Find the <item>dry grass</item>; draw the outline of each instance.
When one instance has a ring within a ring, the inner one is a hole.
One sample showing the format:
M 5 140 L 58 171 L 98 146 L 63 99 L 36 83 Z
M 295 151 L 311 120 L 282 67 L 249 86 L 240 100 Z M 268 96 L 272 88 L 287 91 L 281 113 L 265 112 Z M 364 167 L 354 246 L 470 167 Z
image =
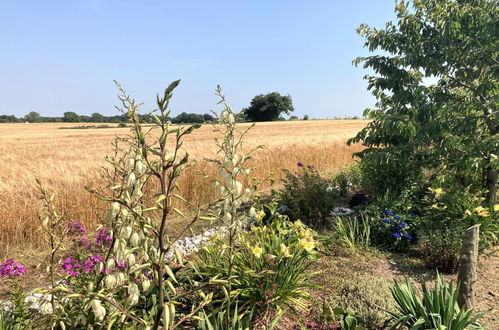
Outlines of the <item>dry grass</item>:
M 2 165 L 0 169 L 0 257 L 7 255 L 18 255 L 22 250 L 25 254 L 40 247 L 39 237 L 36 231 L 38 220 L 36 215 L 39 205 L 34 179 L 39 178 L 43 184 L 56 192 L 61 206 L 70 210 L 68 216 L 71 221 L 80 221 L 86 224 L 94 224 L 105 209 L 105 205 L 99 202 L 83 189 L 84 185 L 94 186 L 98 185 L 101 166 L 105 165 L 104 157 L 112 151 L 111 144 L 116 136 L 123 136 L 129 133 L 129 129 L 125 128 L 74 130 L 62 130 L 57 128 L 73 125 L 65 123 L 45 123 L 41 124 L 0 124 L 0 161 Z M 266 148 L 255 153 L 254 165 L 258 168 L 252 175 L 259 180 L 273 173 L 279 180 L 282 168 L 293 168 L 297 161 L 315 165 L 321 172 L 332 173 L 352 162 L 352 153 L 360 149 L 360 146 L 347 147 L 345 141 L 366 124 L 366 121 L 354 120 L 326 120 L 322 121 L 305 121 L 258 123 L 250 132 L 247 138 L 247 147 L 264 144 Z M 207 180 L 197 173 L 201 170 L 210 170 L 203 157 L 215 156 L 214 134 L 210 125 L 205 125 L 186 138 L 183 147 L 198 162 L 180 180 L 181 193 L 187 200 L 196 205 L 204 204 L 215 194 Z

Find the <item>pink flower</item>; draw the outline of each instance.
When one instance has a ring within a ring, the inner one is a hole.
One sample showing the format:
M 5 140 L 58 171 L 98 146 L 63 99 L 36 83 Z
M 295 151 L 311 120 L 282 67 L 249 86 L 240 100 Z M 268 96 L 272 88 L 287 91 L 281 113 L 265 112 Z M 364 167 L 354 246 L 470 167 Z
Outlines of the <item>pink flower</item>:
M 99 246 L 106 246 L 110 247 L 112 242 L 112 238 L 109 234 L 109 233 L 108 229 L 104 228 L 103 228 L 99 230 L 96 240 L 96 245 Z
M 68 224 L 68 235 L 73 236 L 79 236 L 86 233 L 86 231 L 84 227 L 81 222 L 74 222 Z
M 4 277 L 11 276 L 21 276 L 25 274 L 26 274 L 27 270 L 26 268 L 12 259 L 8 259 L 0 265 L 0 276 Z

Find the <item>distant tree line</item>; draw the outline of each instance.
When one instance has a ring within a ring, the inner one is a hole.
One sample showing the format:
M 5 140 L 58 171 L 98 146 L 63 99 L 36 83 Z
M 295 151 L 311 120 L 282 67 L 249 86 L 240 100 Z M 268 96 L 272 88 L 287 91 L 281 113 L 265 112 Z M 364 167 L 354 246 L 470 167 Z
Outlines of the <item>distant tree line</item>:
M 0 115 L 0 123 L 16 123 L 27 122 L 34 123 L 57 122 L 69 122 L 98 123 L 119 123 L 128 122 L 128 119 L 126 115 L 106 116 L 96 112 L 91 114 L 90 116 L 84 115 L 79 115 L 74 112 L 65 112 L 62 117 L 50 117 L 42 116 L 37 112 L 32 111 L 23 117 L 17 117 L 14 115 Z M 201 114 L 183 112 L 177 116 L 170 118 L 172 123 L 203 123 L 216 120 L 212 115 L 208 114 L 201 115 Z M 143 115 L 139 114 L 139 118 L 142 122 L 149 123 L 153 122 L 152 117 L 148 114 Z
M 251 101 L 249 107 L 242 109 L 239 120 L 243 122 L 279 121 L 286 120 L 282 114 L 289 115 L 294 111 L 291 95 L 282 95 L 277 92 L 272 92 L 267 94 L 260 94 L 255 96 Z M 75 122 L 98 123 L 124 123 L 129 120 L 126 115 L 106 116 L 96 112 L 89 116 L 85 115 L 79 115 L 74 112 L 64 112 L 63 117 L 45 117 L 34 111 L 21 118 L 11 115 L 0 115 L 0 123 L 31 122 L 35 123 L 40 122 Z M 175 117 L 169 118 L 171 122 L 175 124 L 184 123 L 201 123 L 210 122 L 216 120 L 212 115 L 183 112 Z M 152 118 L 147 114 L 138 116 L 142 122 L 149 123 L 153 122 Z M 289 120 L 299 120 L 298 116 L 290 116 Z M 308 120 L 309 116 L 305 114 L 302 120 Z

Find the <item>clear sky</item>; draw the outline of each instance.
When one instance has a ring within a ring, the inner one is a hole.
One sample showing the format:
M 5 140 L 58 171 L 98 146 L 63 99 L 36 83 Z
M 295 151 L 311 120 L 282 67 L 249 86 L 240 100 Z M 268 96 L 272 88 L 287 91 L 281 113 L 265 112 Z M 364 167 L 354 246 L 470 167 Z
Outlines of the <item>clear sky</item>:
M 32 110 L 46 116 L 61 116 L 66 110 L 88 115 L 96 111 L 110 116 L 116 113 L 116 90 L 112 80 L 116 79 L 138 100 L 144 102 L 143 113 L 154 108 L 155 95 L 175 79 L 183 79 L 172 101 L 173 114 L 184 112 L 206 113 L 215 108 L 217 100 L 213 93 L 217 84 L 221 85 L 229 101 L 237 111 L 248 105 L 254 95 L 275 91 L 292 96 L 297 116 L 308 114 L 314 118 L 360 115 L 365 107 L 372 106 L 375 100 L 366 89 L 367 83 L 362 78 L 366 71 L 350 64 L 355 57 L 368 54 L 363 47 L 364 40 L 354 30 L 362 23 L 380 27 L 393 18 L 394 0 L 252 0 L 242 1 L 98 0 L 14 0 L 0 0 L 0 114 L 24 115 Z

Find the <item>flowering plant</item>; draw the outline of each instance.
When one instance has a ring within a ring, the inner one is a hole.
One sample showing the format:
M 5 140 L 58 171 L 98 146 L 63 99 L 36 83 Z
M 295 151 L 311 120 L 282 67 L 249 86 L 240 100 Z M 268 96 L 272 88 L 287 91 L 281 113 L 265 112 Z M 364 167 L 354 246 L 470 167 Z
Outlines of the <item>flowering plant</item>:
M 306 289 L 310 287 L 308 280 L 311 275 L 307 270 L 315 259 L 317 244 L 315 237 L 315 233 L 299 221 L 290 222 L 283 219 L 275 219 L 269 225 L 257 226 L 252 226 L 251 230 L 242 233 L 238 244 L 232 247 L 233 263 L 233 272 L 231 276 L 234 280 L 231 293 L 238 304 L 241 315 L 254 311 L 256 319 L 266 323 L 286 309 L 294 310 L 297 306 L 305 308 L 308 297 Z M 216 278 L 221 281 L 229 280 L 228 267 L 229 260 L 225 257 L 231 250 L 226 239 L 219 236 L 214 239 L 211 245 L 205 247 L 197 260 L 194 268 L 201 281 Z M 226 302 L 223 293 L 214 297 L 214 301 L 222 305 Z
M 26 268 L 12 259 L 9 259 L 4 262 L 0 264 L 0 276 L 3 277 L 12 277 L 21 276 L 25 274 L 26 274 L 27 270 Z
M 410 212 L 406 215 L 402 216 L 389 209 L 384 209 L 378 218 L 371 223 L 372 229 L 372 239 L 375 244 L 399 251 L 407 249 L 410 243 L 414 242 L 416 234 L 418 220 L 418 216 L 415 214 Z

